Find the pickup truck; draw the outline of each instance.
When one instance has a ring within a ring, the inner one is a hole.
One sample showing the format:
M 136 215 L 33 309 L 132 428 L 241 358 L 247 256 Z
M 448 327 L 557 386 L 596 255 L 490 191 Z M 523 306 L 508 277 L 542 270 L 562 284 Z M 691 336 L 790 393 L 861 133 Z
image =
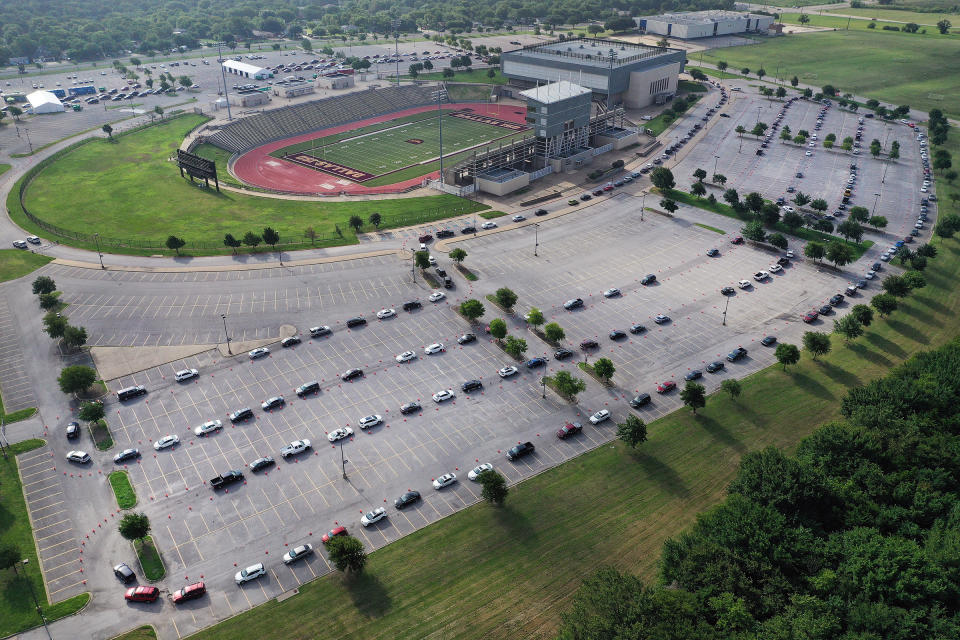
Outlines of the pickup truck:
M 526 455 L 534 452 L 535 448 L 532 442 L 525 442 L 525 443 L 514 446 L 507 452 L 506 457 L 509 460 L 515 460 Z
M 230 470 L 210 480 L 211 487 L 215 490 L 221 489 L 227 485 L 238 481 L 243 480 L 244 476 L 242 472 L 238 470 Z
M 296 455 L 311 448 L 311 444 L 310 440 L 305 439 L 292 442 L 282 448 L 280 452 L 282 457 L 286 458 L 290 456 Z

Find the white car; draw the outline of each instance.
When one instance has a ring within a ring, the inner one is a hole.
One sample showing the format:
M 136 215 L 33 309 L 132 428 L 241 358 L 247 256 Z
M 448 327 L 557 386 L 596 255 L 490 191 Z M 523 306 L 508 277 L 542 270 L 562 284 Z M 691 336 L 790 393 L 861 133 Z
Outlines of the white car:
M 882 255 L 881 254 L 880 259 L 882 261 L 887 262 L 891 259 L 891 255 L 886 253 Z
M 449 400 L 455 397 L 455 395 L 452 389 L 448 389 L 446 390 L 442 390 L 434 394 L 433 394 L 432 398 L 435 403 L 441 403 L 445 401 Z
M 256 359 L 268 355 L 270 352 L 268 348 L 264 347 L 260 347 L 253 350 L 248 353 L 249 359 Z
M 491 221 L 487 221 L 481 225 L 481 229 L 487 230 L 497 228 L 498 225 L 495 222 Z
M 794 212 L 794 208 L 793 207 L 788 205 L 783 205 L 785 206 L 782 206 L 783 211 L 788 212 Z
M 595 413 L 588 418 L 590 422 L 595 425 L 610 418 L 610 414 L 609 410 L 604 409 Z
M 387 517 L 387 510 L 383 507 L 379 507 L 363 515 L 360 522 L 365 528 Z
M 290 456 L 299 454 L 311 448 L 311 441 L 308 439 L 301 439 L 303 440 L 294 441 L 280 449 L 281 457 L 286 458 Z
M 175 380 L 179 382 L 187 380 L 198 376 L 198 369 L 186 369 L 175 372 Z
M 510 219 L 514 222 L 521 222 L 526 220 L 525 216 L 518 214 L 514 216 Z
M 604 297 L 609 298 L 616 297 L 621 295 L 620 289 L 616 288 L 611 288 L 603 292 Z
M 88 463 L 91 459 L 88 453 L 82 451 L 77 450 L 73 451 L 69 451 L 66 455 L 66 459 L 69 461 L 79 463 Z
M 769 266 L 768 269 L 771 273 L 775 273 L 781 271 L 782 267 L 778 264 L 774 263 Z
M 174 434 L 170 434 L 163 437 L 157 440 L 153 445 L 155 450 L 160 451 L 160 450 L 174 446 L 180 442 L 179 436 Z
M 790 259 L 791 259 L 795 258 L 795 254 L 793 250 L 787 250 L 784 256 Z
M 492 471 L 494 466 L 490 463 L 482 463 L 471 470 L 468 474 L 468 479 L 472 481 L 476 481 L 479 475 L 487 471 Z
M 428 257 L 428 261 L 431 266 L 435 266 L 438 264 L 436 259 L 434 256 L 430 255 Z
M 238 586 L 251 581 L 265 575 L 265 566 L 261 563 L 257 563 L 239 571 L 235 575 L 235 581 Z
M 921 192 L 926 193 L 928 192 L 928 188 L 926 186 L 922 186 L 920 190 Z
M 663 314 L 657 314 L 659 315 L 655 316 L 654 321 L 657 324 L 662 324 L 666 322 L 670 321 L 670 317 Z
M 439 353 L 445 351 L 445 346 L 441 343 L 434 343 L 425 347 L 424 350 L 425 354 L 429 355 Z
M 870 270 L 865 273 L 865 279 L 870 280 L 874 279 L 876 273 L 872 270 Z
M 283 564 L 290 564 L 303 558 L 313 553 L 313 546 L 309 543 L 296 547 L 282 556 Z
M 439 490 L 446 487 L 451 485 L 457 482 L 457 476 L 453 473 L 447 473 L 437 478 L 433 481 L 433 485 L 434 489 Z
M 808 145 L 808 147 L 812 148 L 815 147 L 815 143 L 813 142 L 809 142 Z
M 512 365 L 502 368 L 498 371 L 498 375 L 502 378 L 506 378 L 511 376 L 517 373 L 519 369 L 515 366 Z
M 399 363 L 403 363 L 411 361 L 417 357 L 414 351 L 406 351 L 397 355 L 395 359 Z
M 438 302 L 442 300 L 446 297 L 445 293 L 441 291 L 435 291 L 428 297 L 429 301 L 434 302 Z
M 376 315 L 378 319 L 384 319 L 394 317 L 396 313 L 395 309 L 385 309 L 387 308 L 379 310 Z
M 805 156 L 809 156 L 808 157 L 813 155 L 811 151 L 810 152 L 809 150 L 805 152 Z
M 740 280 L 738 283 L 738 287 L 741 289 L 746 289 L 751 288 L 752 284 L 749 280 Z
M 342 439 L 352 436 L 354 434 L 353 430 L 349 427 L 342 427 L 330 432 L 327 437 L 330 442 L 335 442 Z
M 41 239 L 38 237 L 34 235 L 30 235 L 26 237 L 26 241 L 32 244 L 37 245 L 41 244 Z
M 213 421 L 208 421 L 197 427 L 194 430 L 195 435 L 202 436 L 215 432 L 222 428 L 222 422 L 219 420 L 211 420 Z
M 381 415 L 377 414 L 373 414 L 360 418 L 359 425 L 361 429 L 366 429 L 381 424 L 383 420 Z

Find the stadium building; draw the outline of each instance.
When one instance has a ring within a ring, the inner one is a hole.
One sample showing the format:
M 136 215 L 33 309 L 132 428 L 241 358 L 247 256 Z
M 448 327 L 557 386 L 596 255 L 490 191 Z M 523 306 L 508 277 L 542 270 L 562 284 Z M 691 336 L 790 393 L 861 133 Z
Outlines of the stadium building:
M 752 33 L 766 33 L 775 20 L 770 16 L 720 10 L 703 11 L 665 14 L 634 19 L 641 32 L 681 39 L 692 39 L 726 35 Z
M 628 108 L 640 108 L 653 104 L 661 104 L 675 94 L 679 75 L 687 60 L 683 50 L 650 46 L 603 39 L 575 38 L 532 45 L 502 54 L 502 72 L 509 81 L 509 87 L 527 89 L 549 82 L 568 81 L 589 89 L 601 109 L 621 104 Z

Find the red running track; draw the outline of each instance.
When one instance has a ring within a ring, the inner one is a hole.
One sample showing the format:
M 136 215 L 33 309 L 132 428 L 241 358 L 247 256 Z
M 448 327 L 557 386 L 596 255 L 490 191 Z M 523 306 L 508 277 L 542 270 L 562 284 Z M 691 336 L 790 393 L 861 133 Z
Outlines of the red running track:
M 436 107 L 422 106 L 391 113 L 373 118 L 337 126 L 269 143 L 251 150 L 239 157 L 233 165 L 233 174 L 247 184 L 267 189 L 302 194 L 350 195 L 395 193 L 420 184 L 424 179 L 439 177 L 438 171 L 391 184 L 371 187 L 270 156 L 271 152 L 291 145 L 430 110 Z M 444 110 L 471 109 L 482 115 L 488 115 L 512 122 L 525 124 L 526 111 L 516 106 L 481 103 L 460 103 L 443 105 Z

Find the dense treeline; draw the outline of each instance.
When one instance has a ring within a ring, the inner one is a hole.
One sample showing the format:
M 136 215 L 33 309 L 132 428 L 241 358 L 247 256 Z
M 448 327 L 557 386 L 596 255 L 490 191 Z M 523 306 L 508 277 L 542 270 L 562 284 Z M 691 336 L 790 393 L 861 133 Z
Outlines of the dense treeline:
M 407 33 L 422 29 L 468 30 L 476 21 L 488 28 L 498 28 L 506 24 L 530 24 L 536 17 L 552 25 L 610 20 L 618 10 L 630 11 L 633 16 L 667 10 L 731 7 L 734 0 L 503 0 L 481 4 L 467 0 L 347 0 L 337 3 L 315 0 L 296 2 L 289 0 L 236 1 L 230 0 L 154 0 L 140 3 L 103 0 L 21 0 L 5 3 L 0 34 L 0 64 L 10 57 L 67 57 L 84 60 L 115 56 L 126 50 L 145 53 L 180 47 L 195 48 L 201 40 L 214 39 L 241 44 L 256 39 L 254 31 L 298 37 L 302 34 L 331 35 L 342 33 L 344 25 L 355 27 L 362 32 L 384 34 L 392 32 L 391 21 L 400 20 L 400 30 Z
M 794 458 L 772 448 L 745 455 L 724 503 L 699 517 L 692 529 L 665 543 L 661 565 L 661 586 L 645 587 L 638 579 L 605 567 L 582 585 L 560 636 L 565 639 L 632 638 L 862 640 L 959 638 L 960 634 L 960 375 L 960 339 L 941 348 L 916 356 L 883 379 L 849 391 L 842 403 L 843 420 L 825 425 L 801 443 Z

